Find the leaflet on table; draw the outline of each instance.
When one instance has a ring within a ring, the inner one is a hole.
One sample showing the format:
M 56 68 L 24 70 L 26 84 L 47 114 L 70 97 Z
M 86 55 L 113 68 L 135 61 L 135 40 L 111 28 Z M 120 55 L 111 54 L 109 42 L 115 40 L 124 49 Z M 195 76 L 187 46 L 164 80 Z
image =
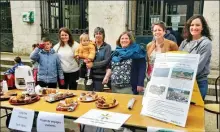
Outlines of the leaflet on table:
M 34 112 L 33 110 L 18 108 L 13 108 L 12 115 L 11 113 L 11 118 L 9 124 L 9 128 L 22 131 L 31 132 L 33 123 L 34 116 Z
M 92 109 L 80 117 L 76 120 L 73 122 L 77 123 L 89 125 L 93 126 L 102 127 L 100 128 L 116 129 L 116 130 L 120 128 L 124 123 L 131 115 L 129 114 L 125 114 L 113 112 L 111 112 L 100 110 Z
M 142 104 L 143 106 L 141 113 L 143 115 L 149 116 L 160 120 L 175 124 L 180 126 L 185 127 L 187 117 L 194 84 L 195 79 L 200 56 L 196 54 L 186 54 L 166 53 L 161 54 L 157 54 L 155 59 L 154 68 L 152 72 L 151 80 L 148 84 L 144 95 Z

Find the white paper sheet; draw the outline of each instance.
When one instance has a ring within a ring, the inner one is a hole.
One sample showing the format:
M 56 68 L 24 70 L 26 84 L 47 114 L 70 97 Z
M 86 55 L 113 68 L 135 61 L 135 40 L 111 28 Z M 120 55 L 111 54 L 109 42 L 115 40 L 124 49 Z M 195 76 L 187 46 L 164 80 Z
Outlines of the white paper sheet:
M 37 131 L 40 132 L 65 132 L 64 123 L 64 115 L 62 114 L 51 113 L 45 112 L 39 112 L 37 120 Z
M 127 114 L 118 113 L 105 111 L 101 110 L 92 109 L 80 117 L 76 120 L 73 122 L 78 123 L 79 123 L 88 125 L 100 127 L 105 128 L 114 129 L 118 130 L 131 115 Z
M 33 123 L 34 115 L 34 111 L 32 110 L 18 108 L 14 108 L 12 112 L 11 119 L 9 124 L 9 128 L 17 130 L 31 132 L 32 127 Z

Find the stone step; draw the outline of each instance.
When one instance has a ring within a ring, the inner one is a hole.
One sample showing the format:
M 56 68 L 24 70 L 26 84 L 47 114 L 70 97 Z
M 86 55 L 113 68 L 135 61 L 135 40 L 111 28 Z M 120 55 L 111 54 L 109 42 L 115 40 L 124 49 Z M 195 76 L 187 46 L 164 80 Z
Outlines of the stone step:
M 5 65 L 1 64 L 1 72 L 4 72 L 13 66 L 11 65 Z
M 4 78 L 4 72 L 1 72 L 0 79 L 1 80 L 5 79 Z
M 210 70 L 210 75 L 219 75 L 219 70 L 212 70 L 214 69 Z
M 208 85 L 208 88 L 207 95 L 215 96 L 216 95 L 215 86 L 216 85 Z M 218 95 L 220 98 L 220 89 L 218 85 L 217 88 Z
M 217 78 L 219 75 L 214 75 L 210 74 L 208 77 L 208 84 L 213 85 L 215 85 L 215 82 Z
M 3 65 L 9 65 L 13 66 L 15 63 L 13 59 L 2 59 L 1 57 L 0 64 Z M 31 65 L 31 61 L 26 60 L 22 60 L 22 62 L 26 65 L 32 66 Z
M 205 104 L 210 103 L 216 103 L 216 96 L 214 96 L 206 95 L 205 100 L 205 102 L 204 100 Z M 220 97 L 218 97 L 218 104 L 220 101 Z
M 12 66 L 14 65 L 7 65 L 1 64 L 0 67 L 1 67 L 0 72 L 4 72 L 10 68 L 14 67 Z M 32 67 L 31 63 L 30 65 L 27 65 L 31 67 Z

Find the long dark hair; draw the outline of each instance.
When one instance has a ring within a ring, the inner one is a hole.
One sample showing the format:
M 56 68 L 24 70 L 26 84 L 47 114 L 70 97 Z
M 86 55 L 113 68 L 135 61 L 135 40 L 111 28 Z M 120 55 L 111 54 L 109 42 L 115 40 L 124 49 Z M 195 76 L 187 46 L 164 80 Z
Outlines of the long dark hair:
M 185 38 L 186 36 L 187 42 L 188 42 L 192 40 L 192 36 L 190 32 L 190 28 L 192 21 L 198 18 L 198 20 L 199 18 L 202 24 L 203 29 L 201 33 L 203 37 L 204 36 L 208 37 L 211 41 L 212 40 L 210 32 L 210 29 L 208 25 L 206 20 L 205 19 L 202 15 L 197 15 L 193 16 L 189 19 L 187 21 L 184 28 L 185 34 Z
M 64 27 L 62 27 L 61 29 L 60 27 L 59 34 L 60 46 L 64 46 L 64 42 L 61 40 L 61 36 L 60 36 L 62 31 L 68 34 L 69 36 L 69 38 L 68 43 L 70 47 L 72 47 L 74 42 L 71 32 L 68 28 Z

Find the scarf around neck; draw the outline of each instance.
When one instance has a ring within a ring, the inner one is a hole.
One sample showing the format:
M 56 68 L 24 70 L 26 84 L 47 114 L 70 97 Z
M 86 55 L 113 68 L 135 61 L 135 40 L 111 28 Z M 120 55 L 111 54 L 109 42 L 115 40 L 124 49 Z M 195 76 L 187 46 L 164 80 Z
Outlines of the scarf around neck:
M 112 54 L 112 62 L 119 62 L 123 60 L 132 59 L 137 59 L 144 58 L 146 57 L 146 53 L 145 50 L 141 49 L 141 48 L 138 44 L 134 43 L 132 43 L 132 44 L 125 48 L 123 48 L 119 46 L 117 46 L 115 51 Z

